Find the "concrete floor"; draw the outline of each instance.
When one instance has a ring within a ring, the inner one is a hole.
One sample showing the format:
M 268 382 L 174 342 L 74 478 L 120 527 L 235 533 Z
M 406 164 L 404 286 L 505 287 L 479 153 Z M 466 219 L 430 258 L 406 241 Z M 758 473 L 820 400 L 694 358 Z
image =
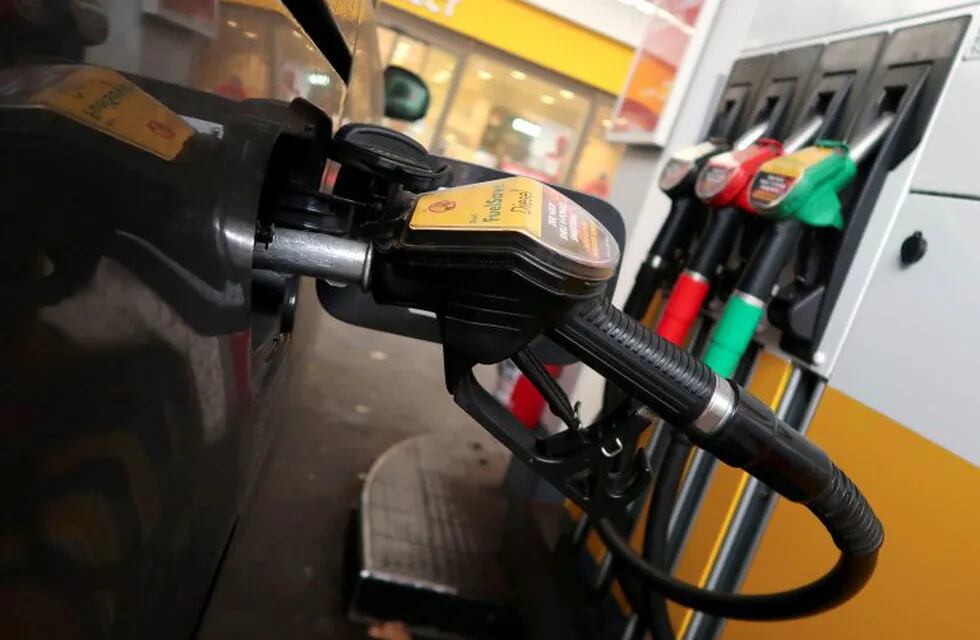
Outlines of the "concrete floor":
M 314 357 L 306 360 L 296 393 L 297 400 L 286 420 L 267 475 L 258 490 L 251 512 L 240 524 L 200 634 L 205 640 L 282 639 L 329 638 L 342 640 L 367 637 L 364 628 L 348 621 L 341 605 L 341 551 L 348 514 L 357 497 L 362 479 L 374 460 L 391 445 L 416 434 L 457 429 L 480 429 L 450 399 L 443 382 L 441 346 L 371 331 L 340 323 L 318 310 L 307 312 L 304 322 L 316 325 L 312 338 Z

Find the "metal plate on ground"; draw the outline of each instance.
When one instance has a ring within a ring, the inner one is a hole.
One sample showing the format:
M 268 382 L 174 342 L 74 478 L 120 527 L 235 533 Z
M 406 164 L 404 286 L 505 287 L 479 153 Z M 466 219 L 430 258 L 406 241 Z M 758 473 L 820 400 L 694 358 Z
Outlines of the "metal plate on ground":
M 484 636 L 503 632 L 511 626 L 513 616 L 507 604 L 508 591 L 499 556 L 502 543 L 507 504 L 502 482 L 510 456 L 505 449 L 485 434 L 475 429 L 462 429 L 458 432 L 423 435 L 406 440 L 387 450 L 373 465 L 361 494 L 359 521 L 360 566 L 352 599 L 352 617 L 363 619 L 398 619 L 412 626 L 447 633 Z

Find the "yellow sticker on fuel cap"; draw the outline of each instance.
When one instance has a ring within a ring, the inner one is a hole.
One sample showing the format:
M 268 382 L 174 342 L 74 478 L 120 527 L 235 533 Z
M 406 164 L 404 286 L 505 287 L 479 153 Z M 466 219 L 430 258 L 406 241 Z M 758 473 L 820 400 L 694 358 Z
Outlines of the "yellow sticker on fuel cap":
M 604 269 L 614 268 L 619 258 L 619 248 L 614 238 L 603 225 L 579 205 L 558 191 L 533 179 L 525 177 L 510 177 L 502 179 L 440 190 L 421 195 L 417 201 L 409 222 L 409 228 L 416 231 L 459 231 L 474 232 L 513 231 L 534 238 L 541 245 L 581 264 Z
M 194 134 L 194 130 L 183 119 L 119 73 L 108 69 L 92 66 L 79 66 L 62 77 L 56 82 L 32 96 L 30 103 L 46 107 L 83 125 L 101 132 L 166 160 L 172 160 L 179 154 L 187 140 Z

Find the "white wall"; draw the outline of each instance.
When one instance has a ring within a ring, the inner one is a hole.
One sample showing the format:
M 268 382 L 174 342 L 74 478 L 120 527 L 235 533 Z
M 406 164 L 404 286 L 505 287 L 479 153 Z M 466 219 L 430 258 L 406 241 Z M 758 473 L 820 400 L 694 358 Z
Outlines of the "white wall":
M 977 4 L 960 0 L 758 0 L 758 7 L 742 51 L 774 47 L 791 42 L 829 36 L 851 30 L 869 28 L 942 10 Z

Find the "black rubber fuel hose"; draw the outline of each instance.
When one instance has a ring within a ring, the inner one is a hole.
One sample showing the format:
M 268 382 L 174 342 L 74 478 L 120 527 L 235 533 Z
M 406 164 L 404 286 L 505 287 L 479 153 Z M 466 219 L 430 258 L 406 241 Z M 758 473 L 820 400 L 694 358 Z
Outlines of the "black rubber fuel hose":
M 773 287 L 776 285 L 783 270 L 790 261 L 803 235 L 805 229 L 802 223 L 793 217 L 769 225 L 736 286 L 737 290 L 763 301 L 768 301 L 772 296 Z
M 817 445 L 776 418 L 770 408 L 733 383 L 717 377 L 702 362 L 659 337 L 603 299 L 586 302 L 571 311 L 551 332 L 552 337 L 585 363 L 685 433 L 692 442 L 725 463 L 748 472 L 787 499 L 804 504 L 824 524 L 842 555 L 832 571 L 809 585 L 781 593 L 761 595 L 721 594 L 676 580 L 664 570 L 642 560 L 606 520 L 595 523 L 607 546 L 664 596 L 679 603 L 718 616 L 748 619 L 784 619 L 814 614 L 844 602 L 860 590 L 872 574 L 883 538 L 883 527 L 860 491 Z
M 698 273 L 709 281 L 713 280 L 719 267 L 723 265 L 731 253 L 738 235 L 742 221 L 746 214 L 736 207 L 723 207 L 710 212 L 708 225 L 691 257 L 685 265 L 685 271 Z
M 667 554 L 667 541 L 671 516 L 684 472 L 691 446 L 687 438 L 663 423 L 661 427 L 671 431 L 665 435 L 669 438 L 666 452 L 656 479 L 651 498 L 644 535 L 643 556 L 647 562 L 669 572 L 670 563 Z M 648 607 L 649 622 L 648 627 L 653 640 L 674 640 L 675 634 L 670 622 L 665 597 L 651 589 Z
M 677 251 L 689 244 L 697 228 L 701 215 L 701 203 L 694 198 L 684 197 L 673 200 L 670 210 L 647 255 L 638 272 L 623 309 L 630 316 L 640 319 L 645 315 L 650 303 L 655 295 L 664 285 L 666 279 L 671 273 L 672 262 Z

